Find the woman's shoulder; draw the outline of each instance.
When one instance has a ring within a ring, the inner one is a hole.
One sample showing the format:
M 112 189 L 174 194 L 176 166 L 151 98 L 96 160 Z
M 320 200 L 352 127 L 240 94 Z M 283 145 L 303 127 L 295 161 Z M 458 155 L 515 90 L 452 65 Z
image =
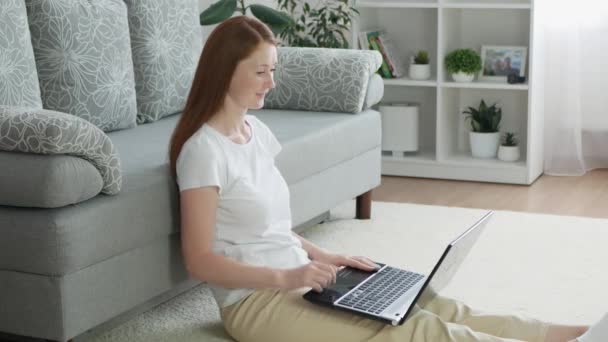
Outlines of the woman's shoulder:
M 251 115 L 253 119 L 251 120 L 252 124 L 257 136 L 257 138 L 261 143 L 271 154 L 274 157 L 280 152 L 281 148 L 280 144 L 269 127 L 262 121 L 255 116 Z M 255 124 L 252 123 L 255 121 Z
M 206 125 L 203 125 L 200 129 L 195 132 L 183 145 L 182 150 L 191 150 L 196 151 L 200 153 L 211 154 L 215 154 L 220 149 L 217 141 Z
M 252 125 L 255 130 L 256 128 L 259 134 L 260 130 L 265 136 L 269 131 L 269 129 L 267 125 L 256 116 L 251 114 L 247 114 L 246 117 L 247 121 Z
M 186 142 L 185 144 L 194 145 L 207 145 L 215 143 L 214 135 L 210 128 L 207 124 L 203 124 Z

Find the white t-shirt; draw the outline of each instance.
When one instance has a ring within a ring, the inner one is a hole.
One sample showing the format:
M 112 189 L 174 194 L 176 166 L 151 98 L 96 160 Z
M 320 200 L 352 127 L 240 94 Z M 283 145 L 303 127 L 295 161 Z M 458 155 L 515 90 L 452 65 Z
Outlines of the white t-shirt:
M 212 186 L 219 186 L 219 199 L 216 217 L 215 238 L 212 252 L 252 265 L 283 269 L 299 267 L 310 262 L 299 240 L 292 234 L 289 192 L 286 182 L 275 165 L 274 159 L 281 149 L 280 144 L 267 126 L 252 115 L 246 115 L 245 120 L 251 128 L 251 138 L 246 144 L 238 144 L 207 124 L 203 125 L 184 145 L 178 157 L 176 165 L 177 181 L 181 192 L 188 189 Z M 235 303 L 253 292 L 253 289 L 228 289 L 209 284 L 216 301 L 221 308 Z

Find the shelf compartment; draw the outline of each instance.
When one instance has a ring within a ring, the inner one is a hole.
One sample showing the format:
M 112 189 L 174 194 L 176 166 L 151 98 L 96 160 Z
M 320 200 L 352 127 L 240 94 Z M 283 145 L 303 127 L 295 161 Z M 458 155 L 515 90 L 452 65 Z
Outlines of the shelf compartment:
M 524 11 L 517 9 L 503 9 L 499 10 L 486 8 L 448 8 L 443 10 L 443 20 L 440 26 L 441 38 L 439 42 L 440 60 L 442 64 L 441 72 L 437 79 L 453 87 L 453 80 L 444 67 L 445 56 L 456 49 L 470 48 L 480 53 L 483 45 L 504 46 L 524 46 L 528 48 L 527 55 L 530 56 L 530 21 L 531 11 Z M 494 89 L 517 89 L 524 90 L 528 88 L 528 84 L 514 84 L 483 81 L 476 83 L 472 83 L 470 87 L 474 87 Z M 528 61 L 525 68 L 529 69 Z M 526 69 L 526 76 L 530 74 Z
M 410 78 L 406 76 L 404 77 L 389 79 L 383 79 L 385 86 L 403 86 L 424 87 L 436 87 L 438 83 L 435 79 L 423 80 L 414 80 Z
M 355 7 L 360 8 L 372 7 L 375 8 L 438 8 L 439 6 L 437 0 L 395 0 L 389 1 L 364 0 L 360 0 L 355 2 Z
M 472 158 L 470 150 L 469 134 L 470 124 L 463 112 L 469 107 L 477 108 L 482 98 L 489 106 L 497 102 L 502 109 L 502 119 L 499 127 L 500 132 L 515 132 L 519 142 L 522 166 L 526 160 L 528 105 L 528 92 L 516 91 L 506 91 L 497 89 L 447 88 L 441 88 L 441 107 L 438 115 L 437 152 L 439 161 L 455 165 L 470 163 L 481 165 L 511 168 L 513 163 L 504 164 L 498 160 L 494 161 Z
M 475 81 L 473 82 L 466 83 L 458 82 L 441 82 L 440 86 L 447 88 L 459 88 L 482 89 L 490 89 L 513 90 L 520 90 L 524 91 L 529 89 L 528 83 L 514 84 L 494 82 L 481 82 Z
M 381 8 L 376 7 L 360 8 L 360 15 L 356 17 L 353 27 L 355 33 L 351 38 L 358 43 L 352 45 L 359 48 L 359 33 L 369 31 L 384 30 L 391 41 L 394 48 L 397 62 L 403 71 L 403 77 L 395 79 L 385 79 L 385 84 L 396 85 L 421 86 L 436 87 L 436 78 L 434 84 L 423 81 L 409 80 L 408 75 L 410 57 L 415 55 L 419 50 L 424 50 L 429 53 L 431 73 L 435 79 L 437 74 L 437 62 L 438 10 L 434 8 Z M 393 28 L 398 27 L 404 22 L 418 29 L 404 32 Z
M 384 91 L 384 96 L 380 104 L 375 107 L 379 111 L 379 105 L 386 103 L 407 102 L 419 104 L 418 131 L 418 140 L 419 152 L 415 153 L 409 153 L 404 157 L 396 157 L 386 156 L 391 160 L 408 160 L 427 161 L 435 159 L 436 143 L 437 111 L 437 87 L 432 87 L 401 86 L 397 87 L 387 87 Z

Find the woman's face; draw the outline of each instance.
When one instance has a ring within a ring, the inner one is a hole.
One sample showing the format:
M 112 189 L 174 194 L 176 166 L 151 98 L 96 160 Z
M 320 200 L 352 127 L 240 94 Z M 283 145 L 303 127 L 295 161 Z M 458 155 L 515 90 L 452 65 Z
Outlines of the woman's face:
M 239 62 L 231 81 L 227 96 L 234 104 L 244 109 L 258 109 L 263 107 L 265 94 L 275 86 L 273 78 L 273 74 L 277 61 L 277 51 L 274 45 L 265 42 L 260 44 L 250 56 Z

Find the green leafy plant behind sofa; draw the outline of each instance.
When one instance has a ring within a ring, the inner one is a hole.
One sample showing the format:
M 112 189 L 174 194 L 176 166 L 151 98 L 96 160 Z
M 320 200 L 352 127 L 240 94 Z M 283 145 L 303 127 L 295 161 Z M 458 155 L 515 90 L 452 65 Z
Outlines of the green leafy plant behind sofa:
M 323 1 L 320 6 L 313 7 L 308 2 L 291 0 L 278 0 L 278 10 L 259 4 L 246 5 L 244 0 L 220 0 L 209 7 L 200 14 L 200 25 L 211 25 L 219 23 L 231 17 L 236 12 L 246 16 L 248 9 L 251 14 L 269 26 L 274 33 L 280 38 L 285 45 L 301 47 L 344 48 L 348 48 L 349 44 L 346 35 L 349 30 L 354 16 L 360 13 L 353 7 L 349 6 L 348 0 L 333 0 Z
M 294 23 L 286 27 L 278 36 L 290 46 L 309 47 L 336 48 L 349 48 L 348 40 L 345 35 L 350 30 L 352 22 L 354 16 L 359 14 L 358 10 L 348 5 L 348 0 L 334 0 L 322 1 L 320 6 L 312 7 L 308 2 L 291 0 L 278 0 L 279 9 L 289 11 L 294 19 Z
M 236 11 L 243 15 L 247 15 L 247 10 L 249 9 L 253 15 L 261 21 L 268 25 L 275 34 L 278 34 L 287 27 L 294 24 L 293 19 L 284 13 L 263 5 L 257 4 L 251 4 L 246 6 L 244 0 L 220 0 L 209 7 L 200 14 L 200 24 L 204 26 L 209 25 L 217 24 L 231 17 Z

